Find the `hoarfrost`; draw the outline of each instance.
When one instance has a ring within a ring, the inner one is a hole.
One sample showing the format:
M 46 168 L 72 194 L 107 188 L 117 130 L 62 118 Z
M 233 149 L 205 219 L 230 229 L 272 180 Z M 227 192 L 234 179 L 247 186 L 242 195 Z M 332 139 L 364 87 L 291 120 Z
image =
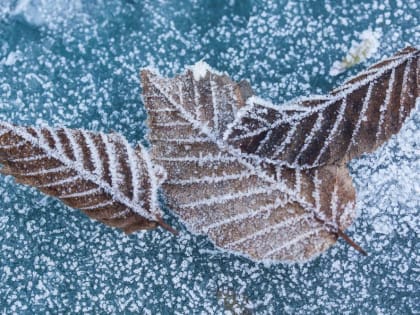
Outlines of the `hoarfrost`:
M 420 116 L 417 109 L 399 135 L 376 153 L 351 162 L 351 174 L 357 189 L 359 218 L 349 232 L 358 242 L 369 245 L 367 259 L 357 255 L 342 242 L 317 259 L 302 266 L 266 266 L 215 250 L 207 238 L 188 234 L 173 218 L 172 223 L 183 233 L 176 239 L 163 232 L 138 234 L 128 237 L 86 219 L 76 211 L 71 211 L 53 199 L 44 197 L 31 188 L 17 188 L 11 179 L 2 177 L 0 184 L 1 205 L 0 210 L 0 313 L 179 313 L 222 313 L 226 310 L 216 292 L 227 292 L 245 305 L 252 305 L 251 313 L 262 314 L 367 313 L 400 314 L 415 313 L 419 310 L 417 274 L 419 220 Z M 180 72 L 186 66 L 204 58 L 214 68 L 236 75 L 234 79 L 249 78 L 255 93 L 278 104 L 301 95 L 324 93 L 340 83 L 340 76 L 327 76 L 331 65 L 350 46 L 351 34 L 360 33 L 369 28 L 382 30 L 380 46 L 369 62 L 377 61 L 410 44 L 420 44 L 418 1 L 311 1 L 230 1 L 230 5 L 212 5 L 210 1 L 186 1 L 170 0 L 159 2 L 149 0 L 109 1 L 30 1 L 42 6 L 41 25 L 32 24 L 29 12 L 12 15 L 17 1 L 2 0 L 0 8 L 0 61 L 12 52 L 22 51 L 22 60 L 9 67 L 1 65 L 0 88 L 0 120 L 32 125 L 38 118 L 58 126 L 66 122 L 71 126 L 106 132 L 112 129 L 127 136 L 130 143 L 140 140 L 146 134 L 145 111 L 140 98 L 139 69 L 151 64 L 166 75 Z M 393 233 L 377 234 L 372 224 L 381 214 L 392 219 Z M 25 84 L 25 76 L 35 72 L 47 85 Z M 88 89 L 81 81 L 89 72 L 94 84 Z M 55 267 L 37 258 L 41 253 L 56 261 Z M 35 288 L 40 281 L 48 288 L 48 296 Z M 25 229 L 28 221 L 33 222 L 30 233 Z M 361 69 L 347 69 L 351 76 Z M 174 277 L 179 285 L 172 286 Z M 80 46 L 87 52 L 81 55 Z
M 193 74 L 194 80 L 198 81 L 202 78 L 204 78 L 207 72 L 212 71 L 211 67 L 205 62 L 203 61 L 199 61 L 201 62 L 198 62 L 191 67 L 191 69 L 193 72 Z

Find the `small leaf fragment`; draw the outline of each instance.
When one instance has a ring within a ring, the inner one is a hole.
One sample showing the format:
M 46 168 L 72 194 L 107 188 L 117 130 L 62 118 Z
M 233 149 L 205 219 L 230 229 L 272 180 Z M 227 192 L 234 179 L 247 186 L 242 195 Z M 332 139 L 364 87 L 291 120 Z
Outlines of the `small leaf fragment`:
M 353 42 L 352 46 L 349 50 L 347 55 L 340 61 L 335 61 L 332 66 L 329 73 L 331 76 L 335 76 L 360 63 L 371 57 L 376 52 L 379 47 L 379 39 L 381 35 L 381 32 L 377 30 L 375 32 L 369 29 L 364 31 L 359 35 L 360 39 L 360 43 Z

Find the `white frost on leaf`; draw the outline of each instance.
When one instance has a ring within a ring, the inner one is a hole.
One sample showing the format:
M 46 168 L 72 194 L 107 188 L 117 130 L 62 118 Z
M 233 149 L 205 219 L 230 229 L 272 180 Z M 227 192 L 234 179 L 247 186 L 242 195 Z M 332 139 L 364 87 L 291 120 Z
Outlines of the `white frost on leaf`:
M 344 59 L 340 61 L 335 61 L 332 66 L 329 73 L 332 77 L 340 74 L 344 72 L 355 65 L 360 63 L 371 57 L 376 53 L 378 49 L 380 44 L 379 40 L 381 36 L 381 32 L 378 30 L 374 30 L 368 29 L 359 34 L 359 38 L 360 42 L 353 41 L 352 45 Z
M 292 168 L 300 167 L 311 168 L 336 162 L 341 159 L 349 159 L 359 156 L 361 152 L 370 152 L 385 142 L 389 137 L 397 132 L 413 108 L 418 94 L 416 83 L 417 64 L 420 52 L 416 48 L 408 47 L 391 57 L 383 60 L 348 80 L 339 87 L 324 96 L 317 96 L 293 101 L 286 106 L 275 106 L 270 103 L 254 97 L 249 98 L 246 106 L 242 108 L 224 133 L 224 140 L 241 151 L 263 159 L 267 162 L 284 164 Z M 376 133 L 370 134 L 370 129 L 376 129 Z M 398 117 L 393 117 L 392 112 L 398 113 Z M 371 113 L 379 113 L 378 119 Z
M 193 73 L 194 80 L 198 81 L 206 76 L 207 72 L 214 72 L 210 66 L 205 62 L 204 61 L 200 61 L 198 62 L 192 66 L 190 68 Z
M 167 170 L 168 179 L 162 187 L 170 207 L 186 224 L 190 231 L 200 234 L 207 234 L 216 245 L 226 250 L 244 255 L 259 261 L 305 261 L 319 254 L 335 242 L 334 228 L 346 228 L 352 220 L 352 213 L 348 214 L 344 209 L 353 208 L 353 189 L 347 170 L 343 168 L 324 168 L 319 171 L 319 186 L 315 185 L 318 173 L 287 169 L 276 169 L 275 164 L 265 168 L 260 162 L 228 145 L 223 139 L 223 133 L 245 104 L 250 95 L 238 84 L 230 80 L 227 76 L 208 71 L 206 66 L 198 66 L 195 73 L 191 69 L 173 79 L 167 79 L 147 70 L 142 72 L 143 90 L 146 108 L 149 114 L 150 140 L 152 144 L 152 159 Z M 331 221 L 330 215 L 322 212 L 335 206 L 336 221 Z M 323 197 L 318 206 L 314 202 L 311 192 Z M 338 191 L 340 196 L 345 190 L 345 196 L 341 198 L 330 198 L 331 194 Z M 304 192 L 301 187 L 307 187 Z
M 125 138 L 118 134 L 110 134 L 96 133 L 79 129 L 55 128 L 44 127 L 38 128 L 17 127 L 5 122 L 0 122 L 0 149 L 1 153 L 0 162 L 4 164 L 3 173 L 15 176 L 18 180 L 23 178 L 25 183 L 40 189 L 47 188 L 55 188 L 50 192 L 45 192 L 62 200 L 70 206 L 84 210 L 102 209 L 107 208 L 111 215 L 111 219 L 116 218 L 125 219 L 124 215 L 132 212 L 150 221 L 157 221 L 161 212 L 157 202 L 157 191 L 159 182 L 155 175 L 155 171 L 145 148 L 138 146 L 134 151 Z M 127 228 L 132 222 L 117 227 Z M 98 219 L 108 219 L 102 216 Z M 18 147 L 23 149 L 17 151 Z

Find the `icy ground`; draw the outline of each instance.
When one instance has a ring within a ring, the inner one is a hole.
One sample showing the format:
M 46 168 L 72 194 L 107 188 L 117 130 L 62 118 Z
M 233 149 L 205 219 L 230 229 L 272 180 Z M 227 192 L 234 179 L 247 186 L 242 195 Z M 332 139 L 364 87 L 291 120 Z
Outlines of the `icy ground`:
M 175 219 L 169 220 L 183 233 L 177 238 L 161 230 L 127 236 L 90 220 L 79 212 L 26 187 L 14 185 L 12 178 L 0 177 L 0 313 L 100 313 L 187 314 L 192 313 L 285 314 L 411 314 L 420 311 L 419 221 L 420 199 L 420 106 L 416 110 L 400 134 L 375 153 L 352 162 L 350 168 L 358 192 L 357 206 L 360 216 L 347 232 L 370 253 L 365 258 L 341 241 L 320 257 L 303 265 L 262 265 L 215 250 L 206 238 L 191 236 Z M 326 92 L 367 65 L 408 45 L 420 45 L 420 6 L 416 0 L 398 1 L 340 1 L 266 1 L 232 0 L 228 1 L 130 0 L 122 1 L 0 0 L 0 119 L 16 123 L 30 124 L 38 122 L 107 131 L 113 129 L 127 136 L 132 143 L 143 141 L 146 132 L 145 113 L 140 96 L 139 68 L 152 65 L 166 74 L 174 74 L 187 65 L 203 59 L 216 69 L 230 73 L 235 79 L 249 78 L 258 95 L 280 103 L 301 95 Z M 379 49 L 369 60 L 334 78 L 328 74 L 333 62 L 344 58 L 352 45 L 366 29 L 380 30 Z

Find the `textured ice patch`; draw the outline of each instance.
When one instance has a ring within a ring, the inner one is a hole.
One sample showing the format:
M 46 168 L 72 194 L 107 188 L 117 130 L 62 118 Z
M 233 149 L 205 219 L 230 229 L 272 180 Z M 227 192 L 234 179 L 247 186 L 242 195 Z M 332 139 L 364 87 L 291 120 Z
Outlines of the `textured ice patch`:
M 374 222 L 373 223 L 373 227 L 374 229 L 377 233 L 386 235 L 392 233 L 393 229 L 393 224 L 391 218 L 387 216 L 379 216 L 381 217 L 376 218 Z
M 68 17 L 75 12 L 79 11 L 81 9 L 82 5 L 80 0 L 72 1 L 67 1 L 59 0 L 55 1 L 43 0 L 19 0 L 12 9 L 10 13 L 13 16 L 20 16 L 29 24 L 37 26 L 46 25 L 50 27 L 54 25 L 57 20 Z

